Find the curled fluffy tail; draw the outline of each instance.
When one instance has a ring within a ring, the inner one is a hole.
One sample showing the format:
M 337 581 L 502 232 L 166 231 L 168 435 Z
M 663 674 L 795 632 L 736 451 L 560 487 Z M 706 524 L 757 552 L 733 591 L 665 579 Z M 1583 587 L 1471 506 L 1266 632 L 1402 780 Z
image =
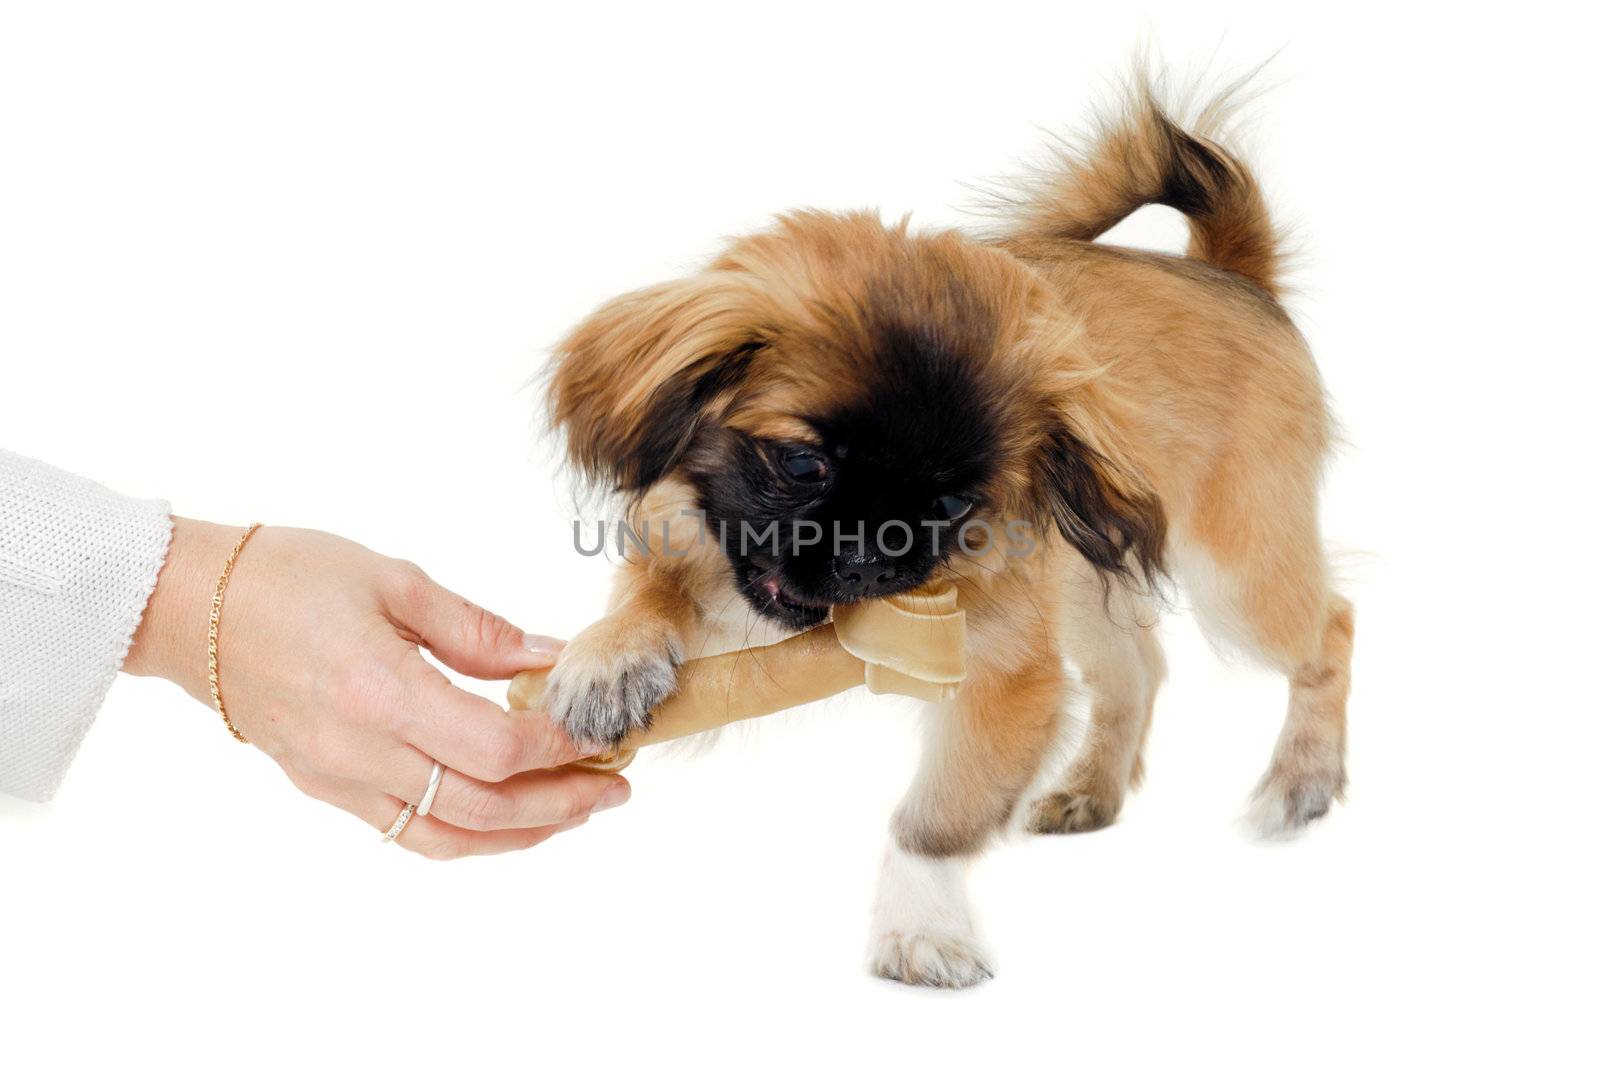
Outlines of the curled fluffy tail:
M 1245 82 L 1236 83 L 1208 105 L 1186 131 L 1163 110 L 1148 79 L 1141 77 L 1127 92 L 1119 110 L 1101 119 L 1095 133 L 1082 148 L 1063 147 L 1043 178 L 1010 206 L 1016 236 L 1092 240 L 1145 204 L 1163 204 L 1186 215 L 1190 229 L 1189 255 L 1247 278 L 1271 295 L 1277 296 L 1282 238 L 1273 226 L 1259 186 L 1246 166 L 1216 142 Z

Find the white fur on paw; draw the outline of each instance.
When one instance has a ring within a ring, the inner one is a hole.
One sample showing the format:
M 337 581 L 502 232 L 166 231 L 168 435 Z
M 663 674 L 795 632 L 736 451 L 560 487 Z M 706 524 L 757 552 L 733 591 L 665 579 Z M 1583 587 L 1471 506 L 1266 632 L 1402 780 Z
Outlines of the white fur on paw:
M 869 948 L 869 966 L 875 975 L 909 984 L 952 989 L 970 987 L 994 975 L 986 953 L 975 936 L 965 891 L 965 863 L 959 859 L 931 857 L 908 852 L 891 840 L 881 869 Z
M 1262 837 L 1277 839 L 1292 837 L 1329 811 L 1334 801 L 1340 797 L 1344 784 L 1343 769 L 1293 773 L 1275 769 L 1269 771 L 1253 794 L 1246 819 Z
M 971 987 L 993 977 L 994 973 L 986 952 L 974 939 L 944 932 L 913 932 L 888 932 L 877 937 L 870 962 L 873 973 L 880 977 L 914 985 L 952 989 Z
M 551 674 L 544 701 L 544 708 L 575 741 L 615 745 L 630 731 L 648 726 L 654 708 L 677 688 L 677 667 L 682 661 L 681 651 L 670 641 L 643 634 L 634 641 L 621 641 L 592 629 L 579 634 L 565 650 Z

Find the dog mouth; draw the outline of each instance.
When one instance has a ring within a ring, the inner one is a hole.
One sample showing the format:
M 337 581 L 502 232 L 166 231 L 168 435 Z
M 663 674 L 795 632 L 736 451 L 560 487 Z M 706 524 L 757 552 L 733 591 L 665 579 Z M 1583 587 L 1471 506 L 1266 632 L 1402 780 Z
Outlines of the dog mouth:
M 826 620 L 831 610 L 831 604 L 810 599 L 795 593 L 786 587 L 779 577 L 769 575 L 749 586 L 751 598 L 758 610 L 770 617 L 797 628 L 806 628 L 817 625 Z

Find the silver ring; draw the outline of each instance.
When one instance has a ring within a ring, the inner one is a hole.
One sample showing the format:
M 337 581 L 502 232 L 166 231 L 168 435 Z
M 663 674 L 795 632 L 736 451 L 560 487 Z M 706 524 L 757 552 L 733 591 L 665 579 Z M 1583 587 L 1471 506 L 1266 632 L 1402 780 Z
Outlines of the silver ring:
M 431 810 L 442 779 L 443 768 L 440 762 L 434 761 L 428 782 L 421 800 L 417 803 L 415 814 L 419 817 L 426 817 Z
M 382 838 L 380 843 L 388 843 L 394 840 L 406 826 L 417 809 L 417 804 L 407 804 L 401 811 L 389 829 Z

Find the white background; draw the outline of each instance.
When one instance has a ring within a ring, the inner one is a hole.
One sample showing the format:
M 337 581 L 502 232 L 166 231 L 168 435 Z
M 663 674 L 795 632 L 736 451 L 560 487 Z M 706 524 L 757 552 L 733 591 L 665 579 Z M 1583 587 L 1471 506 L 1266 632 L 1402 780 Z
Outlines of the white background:
M 552 341 L 602 298 L 689 269 L 719 241 L 791 206 L 878 207 L 926 226 L 960 224 L 965 183 L 1013 172 L 1048 128 L 1071 127 L 1145 34 L 1181 69 L 1238 72 L 1284 45 L 1254 111 L 1255 163 L 1305 250 L 1292 307 L 1318 355 L 1350 442 L 1329 476 L 1325 524 L 1358 612 L 1348 803 L 1297 844 L 1255 844 L 1235 823 L 1282 718 L 1282 684 L 1215 659 L 1181 615 L 1165 628 L 1172 668 L 1151 741 L 1148 784 L 1106 833 L 1008 842 L 978 867 L 973 888 L 1000 976 L 965 995 L 907 990 L 864 975 L 866 910 L 885 823 L 914 760 L 914 709 L 847 699 L 788 715 L 697 760 L 640 759 L 632 804 L 523 855 L 439 865 L 376 844 L 369 828 L 297 794 L 264 756 L 228 741 L 211 712 L 162 682 L 121 679 L 54 804 L 0 803 L 0 1060 L 18 1065 L 156 1055 L 173 1062 L 573 1063 L 588 1055 L 637 1062 L 1011 1062 L 1025 1052 L 1069 1062 L 1340 1062 L 1381 1057 L 1571 1061 L 1594 1055 L 1594 567 L 1593 66 L 1577 9 L 1520 4 L 1487 18 L 1468 5 L 1019 5 L 989 4 L 652 6 L 334 4 L 6 4 L 0 31 L 0 443 L 202 518 L 322 526 L 422 563 L 440 580 L 532 629 L 570 635 L 601 610 L 607 566 L 572 554 L 564 501 L 535 448 L 530 377 Z M 1177 220 L 1152 210 L 1117 231 L 1122 240 L 1175 248 Z

